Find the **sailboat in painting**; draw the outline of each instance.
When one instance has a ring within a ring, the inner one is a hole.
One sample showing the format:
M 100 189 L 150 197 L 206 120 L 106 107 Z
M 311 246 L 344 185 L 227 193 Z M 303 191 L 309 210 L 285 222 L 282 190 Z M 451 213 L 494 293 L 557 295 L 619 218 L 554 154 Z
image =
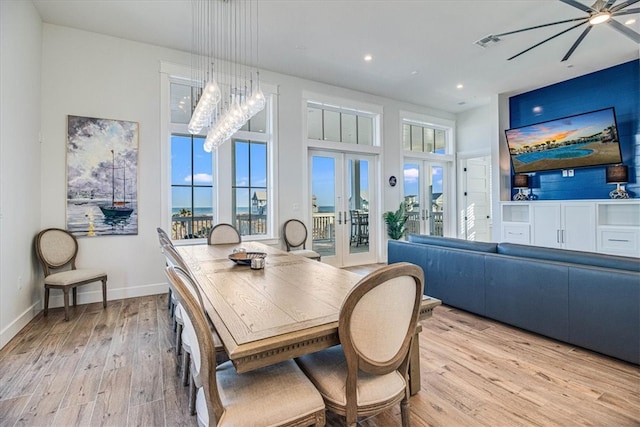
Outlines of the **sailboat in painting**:
M 123 167 L 123 201 L 115 201 L 115 155 L 114 150 L 111 150 L 112 156 L 112 194 L 111 205 L 100 205 L 99 207 L 105 217 L 112 218 L 123 218 L 128 217 L 133 213 L 133 208 L 127 206 L 126 197 L 126 186 L 125 167 Z

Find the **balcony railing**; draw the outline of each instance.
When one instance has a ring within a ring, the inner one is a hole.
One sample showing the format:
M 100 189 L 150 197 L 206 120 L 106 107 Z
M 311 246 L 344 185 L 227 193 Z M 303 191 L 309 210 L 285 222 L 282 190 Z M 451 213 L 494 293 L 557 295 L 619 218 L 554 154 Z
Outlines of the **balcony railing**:
M 174 240 L 197 238 L 207 238 L 210 231 L 213 226 L 213 221 L 212 216 L 199 216 L 189 217 L 175 216 L 172 218 L 171 237 Z M 267 230 L 267 226 L 266 215 L 260 215 L 238 214 L 236 217 L 236 227 L 241 235 L 255 235 L 266 234 Z

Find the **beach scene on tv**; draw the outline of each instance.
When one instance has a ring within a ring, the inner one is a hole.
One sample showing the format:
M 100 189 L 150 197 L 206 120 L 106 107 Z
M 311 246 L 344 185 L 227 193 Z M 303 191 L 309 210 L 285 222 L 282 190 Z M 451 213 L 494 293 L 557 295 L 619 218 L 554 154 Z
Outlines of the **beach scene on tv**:
M 513 166 L 515 173 L 525 173 L 545 170 L 564 169 L 618 163 L 622 162 L 614 111 L 610 108 L 527 126 L 506 130 L 506 136 Z

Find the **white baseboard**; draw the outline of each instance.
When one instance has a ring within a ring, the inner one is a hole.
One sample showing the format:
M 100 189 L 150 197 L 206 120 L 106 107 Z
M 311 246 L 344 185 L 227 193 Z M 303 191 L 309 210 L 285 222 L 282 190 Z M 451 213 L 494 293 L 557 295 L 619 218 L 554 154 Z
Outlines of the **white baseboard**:
M 0 350 L 42 310 L 42 301 L 39 300 L 24 311 L 4 328 L 0 333 Z
M 113 300 L 153 295 L 164 293 L 168 291 L 168 283 L 159 283 L 157 284 L 151 284 L 132 287 L 126 287 L 113 289 L 107 284 L 107 300 Z M 82 292 L 82 288 L 78 288 L 77 298 L 78 298 L 77 304 L 85 304 L 98 302 L 102 302 L 102 287 L 90 291 Z M 63 292 L 53 289 L 50 291 L 49 308 L 64 307 Z M 70 294 L 68 303 L 72 304 L 72 297 Z M 41 308 L 43 303 L 42 301 Z
M 168 283 L 157 283 L 131 287 L 112 288 L 107 285 L 107 300 L 113 300 L 153 295 L 164 293 L 168 291 Z M 0 332 L 0 349 L 2 348 L 43 309 L 43 300 L 38 300 L 22 313 Z M 100 286 L 97 290 L 82 292 L 82 288 L 78 288 L 77 299 L 77 304 L 86 304 L 102 301 L 102 291 Z M 64 307 L 63 295 L 62 292 L 54 289 L 50 293 L 49 308 Z M 70 296 L 69 304 L 72 304 L 72 297 Z

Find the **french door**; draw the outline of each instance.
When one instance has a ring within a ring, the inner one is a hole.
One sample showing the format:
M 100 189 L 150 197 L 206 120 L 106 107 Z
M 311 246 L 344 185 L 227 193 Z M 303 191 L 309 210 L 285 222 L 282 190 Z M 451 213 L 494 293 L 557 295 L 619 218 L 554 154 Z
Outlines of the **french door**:
M 407 233 L 422 234 L 438 236 L 444 236 L 444 231 L 446 226 L 448 206 L 448 167 L 447 163 L 434 162 L 420 159 L 405 159 L 404 166 L 403 181 L 405 207 L 408 215 L 406 226 Z
M 378 215 L 374 198 L 377 191 L 375 180 L 376 157 L 372 155 L 314 150 L 309 151 L 309 165 L 312 202 L 313 232 L 312 244 L 315 251 L 321 254 L 322 261 L 338 267 L 371 263 L 376 262 Z

